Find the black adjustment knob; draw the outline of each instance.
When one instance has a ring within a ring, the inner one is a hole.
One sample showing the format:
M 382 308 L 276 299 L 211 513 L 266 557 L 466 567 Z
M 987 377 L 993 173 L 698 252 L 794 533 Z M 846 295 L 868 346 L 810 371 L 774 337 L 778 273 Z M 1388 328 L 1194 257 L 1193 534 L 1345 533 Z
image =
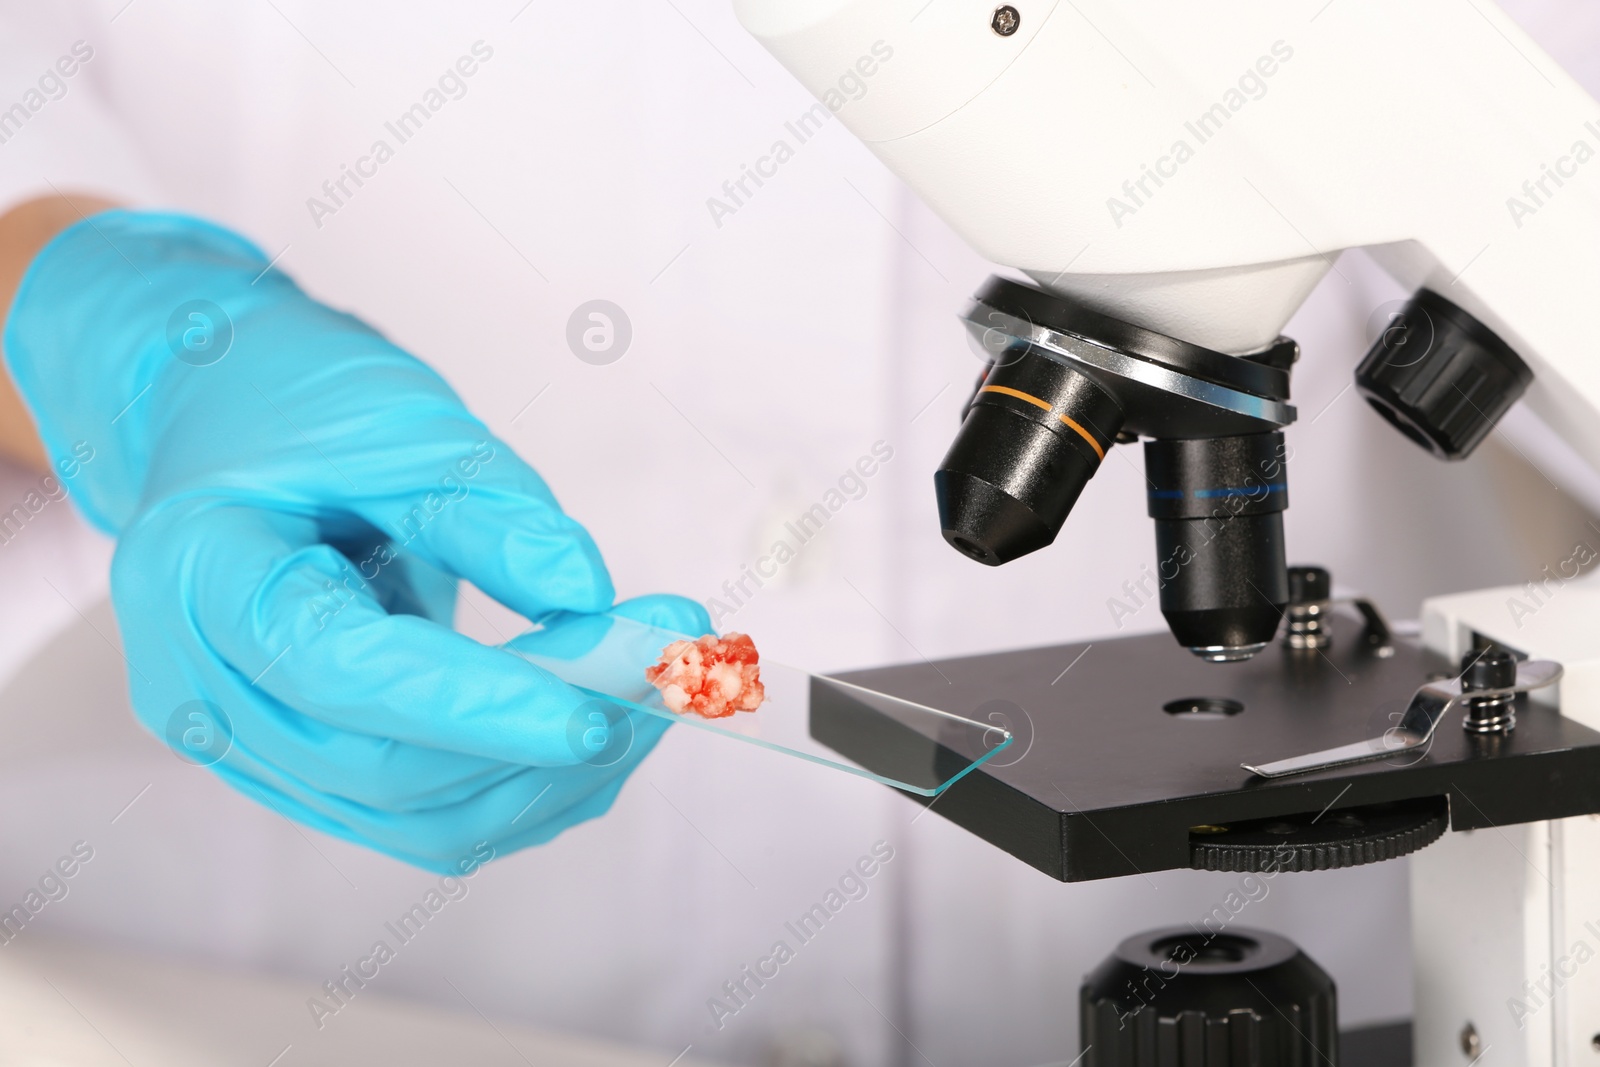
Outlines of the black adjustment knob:
M 1288 567 L 1289 603 L 1296 606 L 1310 604 L 1328 600 L 1331 595 L 1331 577 L 1328 570 L 1320 566 L 1298 565 Z
M 1080 993 L 1082 1067 L 1336 1067 L 1339 1061 L 1335 986 L 1330 976 L 1289 940 L 1267 932 L 1236 927 L 1220 932 L 1190 926 L 1155 931 L 1128 938 L 1085 981 Z
M 1467 457 L 1524 391 L 1533 378 L 1532 371 L 1503 340 L 1466 311 L 1430 290 L 1422 289 L 1392 319 L 1355 372 L 1355 385 L 1376 411 L 1408 437 L 1441 458 L 1453 460 Z
M 1386 861 L 1415 852 L 1439 839 L 1449 827 L 1449 807 L 1443 797 L 1425 797 L 1405 801 L 1365 805 L 1332 811 L 1196 826 L 1190 830 L 1190 864 L 1195 870 L 1253 872 L 1317 871 L 1338 869 Z
M 1461 683 L 1464 692 L 1513 688 L 1517 683 L 1518 670 L 1516 657 L 1511 653 L 1500 648 L 1491 648 L 1487 650 L 1470 652 L 1463 656 L 1461 666 Z

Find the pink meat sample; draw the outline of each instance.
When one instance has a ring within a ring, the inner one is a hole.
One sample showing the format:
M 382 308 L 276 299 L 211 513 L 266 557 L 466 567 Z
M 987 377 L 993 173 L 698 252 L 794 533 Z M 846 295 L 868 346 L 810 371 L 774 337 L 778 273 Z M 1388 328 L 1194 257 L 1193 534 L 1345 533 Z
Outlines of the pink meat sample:
M 710 633 L 695 640 L 677 640 L 664 649 L 657 664 L 646 668 L 646 678 L 661 692 L 664 704 L 676 714 L 692 713 L 711 719 L 727 717 L 738 711 L 755 711 L 765 699 L 765 690 L 760 678 L 758 653 L 751 639 L 744 633 L 731 632 L 722 637 Z

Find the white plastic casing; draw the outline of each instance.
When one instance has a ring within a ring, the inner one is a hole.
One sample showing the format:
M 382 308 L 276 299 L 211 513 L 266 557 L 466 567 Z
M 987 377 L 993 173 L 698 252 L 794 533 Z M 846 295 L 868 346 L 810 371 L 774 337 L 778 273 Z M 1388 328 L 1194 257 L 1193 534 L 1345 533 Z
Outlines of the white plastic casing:
M 1412 858 L 1413 949 L 1416 978 L 1417 1067 L 1458 1067 L 1467 1060 L 1460 1053 L 1460 1032 L 1470 1023 L 1489 1052 L 1484 1062 L 1514 1067 L 1570 1067 L 1600 1060 L 1591 1044 L 1600 1028 L 1600 819 L 1584 817 L 1450 834 Z M 1423 606 L 1424 642 L 1454 659 L 1472 647 L 1475 635 L 1565 666 L 1558 687 L 1533 694 L 1540 702 L 1558 701 L 1563 715 L 1600 730 L 1600 580 L 1566 580 L 1559 566 L 1532 584 L 1429 599 Z M 1439 729 L 1460 729 L 1452 716 Z
M 1600 376 L 1592 309 L 1600 293 L 1600 106 L 1487 0 L 1224 0 L 1200 5 L 1177 0 L 1015 0 L 1021 27 L 1007 38 L 989 28 L 995 4 L 973 0 L 734 0 L 743 24 L 898 175 L 985 257 L 1127 319 L 1221 351 L 1243 354 L 1270 343 L 1343 248 L 1368 247 L 1408 288 L 1430 285 L 1489 324 L 1532 365 L 1537 377 L 1526 399 L 1542 418 L 1592 464 L 1600 468 Z

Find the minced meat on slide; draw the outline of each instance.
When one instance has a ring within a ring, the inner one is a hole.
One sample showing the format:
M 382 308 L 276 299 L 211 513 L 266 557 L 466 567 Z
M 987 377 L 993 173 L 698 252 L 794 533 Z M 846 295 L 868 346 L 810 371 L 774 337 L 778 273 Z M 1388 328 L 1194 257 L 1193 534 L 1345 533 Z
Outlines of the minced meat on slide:
M 664 649 L 657 664 L 645 669 L 646 678 L 661 692 L 664 704 L 676 714 L 692 712 L 706 718 L 723 718 L 739 711 L 755 711 L 765 699 L 765 689 L 760 679 L 758 651 L 746 634 L 731 632 L 720 638 L 711 633 L 696 639 L 675 641 Z

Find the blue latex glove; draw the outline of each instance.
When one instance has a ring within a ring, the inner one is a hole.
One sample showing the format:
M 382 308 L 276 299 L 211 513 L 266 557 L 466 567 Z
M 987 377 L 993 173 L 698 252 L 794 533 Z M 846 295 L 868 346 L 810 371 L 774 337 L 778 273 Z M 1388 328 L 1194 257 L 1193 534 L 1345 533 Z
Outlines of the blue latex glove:
M 561 511 L 542 479 L 471 415 L 437 374 L 359 321 L 310 299 L 243 238 L 188 216 L 115 211 L 99 215 L 62 233 L 38 255 L 21 284 L 3 341 L 11 369 L 74 500 L 93 523 L 119 537 L 111 579 L 138 718 L 160 738 L 281 814 L 435 871 L 461 873 L 490 855 L 536 844 L 608 808 L 624 779 L 665 729 L 660 720 L 608 706 L 505 648 L 486 647 L 449 629 L 457 575 L 546 628 L 518 642 L 560 656 L 597 637 L 595 613 L 613 612 L 686 634 L 707 633 L 710 623 L 698 604 L 676 597 L 650 597 L 614 606 L 611 579 L 589 534 Z M 645 663 L 628 656 L 584 680 L 603 692 L 636 695 Z

